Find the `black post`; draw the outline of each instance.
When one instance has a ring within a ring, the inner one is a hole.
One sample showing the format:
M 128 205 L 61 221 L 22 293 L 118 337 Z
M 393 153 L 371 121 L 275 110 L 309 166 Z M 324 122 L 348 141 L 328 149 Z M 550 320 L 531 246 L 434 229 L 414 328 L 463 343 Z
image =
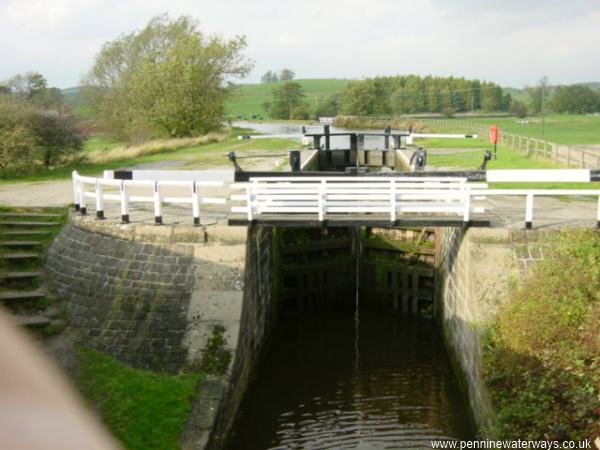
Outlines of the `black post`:
M 330 150 L 330 135 L 329 137 L 330 131 L 330 125 L 324 125 L 325 141 L 325 148 L 326 150 Z
M 494 159 L 497 159 L 497 142 L 494 142 Z
M 315 150 L 319 150 L 320 148 L 320 136 L 316 135 L 314 136 L 313 137 L 313 147 Z
M 301 162 L 300 151 L 296 150 L 294 150 L 289 152 L 289 156 L 291 171 L 294 172 L 299 172 L 301 169 Z

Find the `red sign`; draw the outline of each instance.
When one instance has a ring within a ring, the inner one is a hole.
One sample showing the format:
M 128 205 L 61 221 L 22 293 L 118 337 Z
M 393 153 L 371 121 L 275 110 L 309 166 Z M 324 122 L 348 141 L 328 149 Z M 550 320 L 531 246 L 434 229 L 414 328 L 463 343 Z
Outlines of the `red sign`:
M 498 139 L 498 129 L 496 125 L 491 125 L 489 128 L 489 138 L 490 142 L 496 144 Z

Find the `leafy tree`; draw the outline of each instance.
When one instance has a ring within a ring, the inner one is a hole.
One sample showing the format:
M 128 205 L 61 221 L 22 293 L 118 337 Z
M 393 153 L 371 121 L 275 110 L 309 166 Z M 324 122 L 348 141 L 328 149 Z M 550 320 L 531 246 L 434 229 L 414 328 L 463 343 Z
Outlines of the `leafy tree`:
M 294 79 L 295 77 L 295 72 L 289 69 L 285 68 L 280 71 L 279 78 L 279 80 L 284 81 L 290 81 Z
M 543 76 L 539 81 L 537 85 L 533 87 L 526 87 L 526 91 L 529 97 L 531 110 L 535 113 L 539 113 L 544 111 L 545 103 L 547 99 L 549 93 L 548 84 L 548 80 L 546 76 Z
M 91 69 L 83 81 L 84 86 L 83 93 L 92 105 L 97 115 L 113 134 L 124 139 L 148 138 L 154 135 L 174 137 L 198 135 L 219 128 L 224 117 L 224 103 L 233 90 L 231 79 L 245 76 L 253 65 L 241 55 L 246 45 L 245 39 L 239 36 L 229 40 L 204 34 L 199 29 L 196 21 L 186 15 L 172 21 L 166 14 L 152 18 L 142 30 L 123 35 L 115 40 L 104 44 Z
M 575 85 L 569 86 L 558 86 L 555 91 L 551 102 L 553 109 L 558 112 L 565 113 L 583 114 L 593 112 L 600 110 L 600 96 L 597 92 L 586 86 Z
M 337 115 L 339 110 L 340 104 L 340 96 L 338 92 L 329 96 L 323 101 L 317 107 L 315 112 L 316 116 L 323 117 L 332 117 Z
M 523 118 L 527 116 L 527 105 L 523 102 L 519 100 L 514 100 L 512 103 L 510 113 L 511 111 L 511 114 L 520 118 Z
M 348 83 L 341 94 L 341 110 L 343 114 L 352 115 L 364 115 L 411 114 L 426 112 L 463 112 L 468 110 L 483 109 L 491 111 L 499 110 L 508 111 L 512 99 L 501 87 L 493 83 L 476 80 L 468 80 L 463 78 L 408 75 L 390 77 L 378 77 Z
M 290 119 L 294 118 L 294 111 L 303 103 L 305 96 L 302 86 L 298 83 L 293 81 L 289 81 L 284 84 L 272 92 L 273 100 L 271 107 L 271 116 L 276 119 Z
M 73 120 L 67 116 L 61 117 L 57 114 L 41 110 L 30 102 L 23 101 L 10 96 L 0 96 L 0 168 L 4 169 L 19 170 L 34 168 L 38 165 L 42 165 L 47 169 L 51 166 L 61 163 L 75 155 L 82 149 L 83 139 L 76 129 Z
M 378 100 L 376 86 L 373 80 L 366 79 L 368 80 L 356 81 L 350 81 L 345 87 L 341 95 L 341 105 L 340 109 L 342 114 L 347 115 L 353 115 L 368 116 L 373 114 L 376 109 L 376 104 Z
M 271 83 L 279 81 L 278 75 L 275 73 L 269 70 L 261 77 L 261 83 L 265 84 L 267 83 Z
M 63 104 L 62 93 L 60 89 L 48 86 L 47 80 L 38 72 L 31 71 L 24 74 L 18 74 L 3 83 L 0 87 L 0 94 L 8 94 L 20 100 L 24 100 L 29 101 L 45 109 L 59 110 Z

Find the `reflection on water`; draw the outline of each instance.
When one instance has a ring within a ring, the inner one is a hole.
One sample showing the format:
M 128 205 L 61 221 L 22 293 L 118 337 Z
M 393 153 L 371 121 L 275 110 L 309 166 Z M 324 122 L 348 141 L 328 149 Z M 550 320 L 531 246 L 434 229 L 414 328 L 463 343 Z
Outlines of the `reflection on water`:
M 302 125 L 298 125 L 281 123 L 236 121 L 231 124 L 237 127 L 253 129 L 260 134 L 289 135 L 290 139 L 302 140 Z M 365 136 L 364 148 L 372 150 L 384 148 L 384 142 L 383 137 L 371 136 Z M 345 149 L 350 148 L 349 137 L 345 136 L 341 137 L 332 136 L 330 140 L 330 147 L 333 149 Z M 384 130 L 352 130 L 341 128 L 331 127 L 331 133 L 382 133 Z M 318 133 L 323 132 L 323 126 L 317 125 L 307 126 L 307 133 Z
M 361 314 L 357 330 L 354 316 L 349 314 L 281 319 L 280 325 L 273 335 L 271 345 L 254 384 L 247 393 L 233 439 L 233 449 L 335 449 L 348 448 L 375 449 L 409 447 L 430 447 L 430 439 L 445 438 L 469 439 L 474 435 L 444 348 L 434 323 L 420 319 Z

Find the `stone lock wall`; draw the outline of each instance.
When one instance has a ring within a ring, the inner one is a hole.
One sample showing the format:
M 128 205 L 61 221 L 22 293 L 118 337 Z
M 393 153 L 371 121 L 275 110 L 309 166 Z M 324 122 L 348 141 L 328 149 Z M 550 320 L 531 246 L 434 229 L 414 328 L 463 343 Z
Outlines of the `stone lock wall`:
M 440 260 L 438 266 L 440 284 L 437 309 L 446 341 L 452 356 L 463 376 L 471 408 L 477 425 L 484 433 L 490 427 L 493 416 L 493 410 L 481 376 L 482 350 L 482 338 L 488 326 L 514 284 L 518 282 L 536 262 L 542 260 L 551 243 L 550 235 L 556 232 L 532 230 L 442 228 L 439 233 L 440 245 Z
M 154 368 L 161 367 L 174 372 L 186 362 L 187 352 L 181 345 L 186 331 L 189 299 L 193 290 L 194 276 L 192 264 L 193 256 L 183 251 L 155 245 L 114 238 L 87 231 L 70 224 L 58 235 L 49 251 L 47 267 L 55 292 L 66 301 L 70 324 L 78 329 L 81 340 L 92 347 L 109 354 L 135 367 Z
M 90 218 L 74 216 L 54 241 L 48 253 L 47 268 L 50 287 L 59 298 L 64 299 L 71 327 L 75 329 L 84 344 L 113 356 L 134 367 L 174 372 L 197 366 L 213 326 L 219 324 L 225 326 L 228 349 L 236 350 L 244 284 L 243 279 L 245 260 L 245 235 L 235 237 L 229 236 L 223 242 L 217 239 L 218 233 L 210 233 L 206 243 L 206 230 L 189 228 L 186 232 L 175 235 L 166 227 L 113 227 Z

